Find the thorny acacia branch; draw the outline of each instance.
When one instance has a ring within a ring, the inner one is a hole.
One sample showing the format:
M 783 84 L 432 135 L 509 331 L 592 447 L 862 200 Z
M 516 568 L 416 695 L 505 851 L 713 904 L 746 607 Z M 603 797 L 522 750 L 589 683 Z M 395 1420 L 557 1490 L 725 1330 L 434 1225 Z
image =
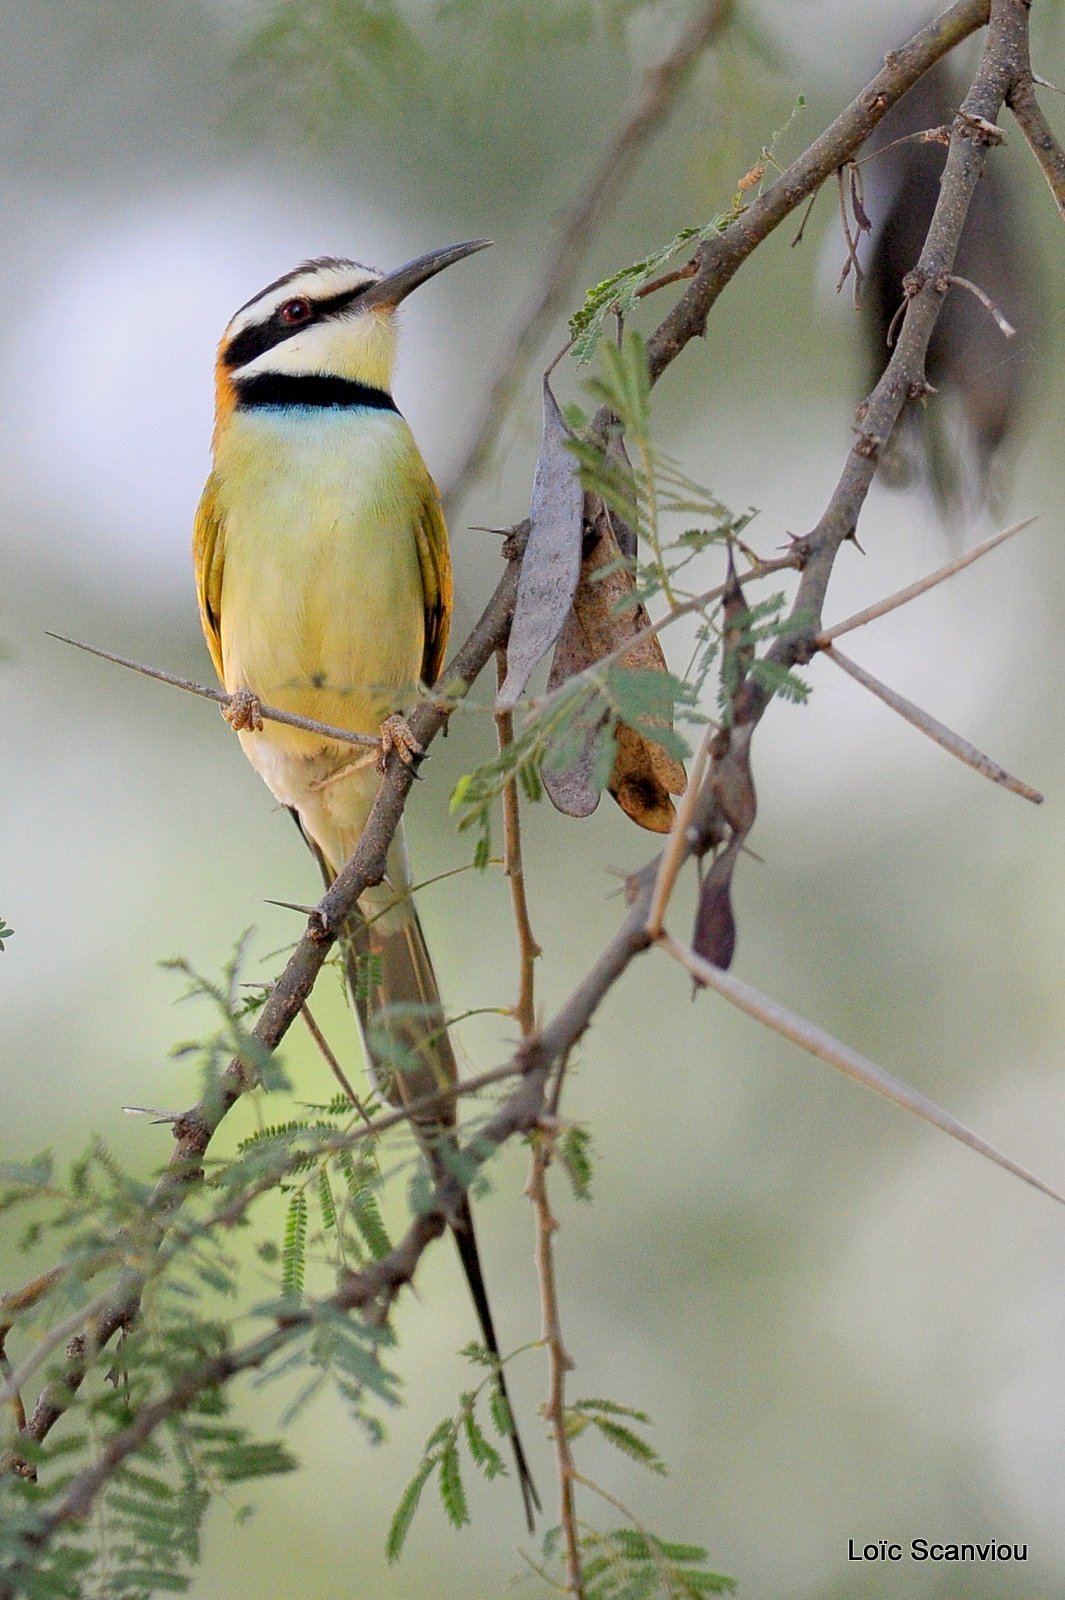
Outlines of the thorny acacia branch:
M 1018 43 L 1017 68 L 1007 93 L 1007 103 L 1039 164 L 1054 197 L 1060 218 L 1065 221 L 1065 151 L 1054 135 L 1038 103 L 1035 93 L 1035 78 L 1031 68 L 1028 35 Z
M 1022 0 L 993 0 L 988 39 L 973 86 L 954 124 L 936 212 L 911 286 L 905 318 L 892 359 L 860 415 L 860 429 L 824 515 L 804 542 L 804 560 L 792 617 L 804 627 L 775 640 L 768 657 L 779 665 L 797 665 L 815 653 L 822 607 L 836 555 L 855 530 L 879 455 L 903 408 L 924 393 L 924 359 L 967 210 L 994 132 L 988 132 L 1005 99 L 1028 79 L 1027 7 Z M 933 62 L 988 19 L 988 0 L 962 0 L 888 59 L 883 71 L 797 162 L 717 238 L 699 247 L 695 277 L 649 341 L 652 376 L 657 379 L 704 325 L 710 308 L 739 266 L 774 228 L 856 150 L 883 114 Z M 658 867 L 656 859 L 628 880 L 630 908 L 622 925 L 554 1018 L 523 1040 L 513 1060 L 521 1081 L 466 1149 L 465 1179 L 494 1147 L 539 1126 L 551 1073 L 584 1033 L 604 996 L 649 943 L 648 916 Z M 391 759 L 359 847 L 320 903 L 259 1016 L 253 1036 L 258 1049 L 274 1050 L 303 1006 L 339 930 L 364 889 L 383 878 L 386 848 L 398 824 L 414 774 Z M 236 1057 L 213 1090 L 174 1122 L 173 1156 L 149 1199 L 137 1240 L 139 1260 L 161 1243 L 218 1126 L 253 1080 L 250 1064 Z M 83 1515 L 111 1471 L 167 1417 L 190 1404 L 194 1394 L 262 1361 L 291 1334 L 280 1327 L 185 1378 L 112 1441 L 93 1468 L 72 1480 L 42 1537 L 61 1522 Z M 423 1251 L 442 1232 L 465 1184 L 450 1173 L 437 1185 L 430 1208 L 415 1218 L 395 1250 L 364 1272 L 348 1274 L 331 1300 L 337 1308 L 385 1314 L 402 1287 L 411 1281 Z M 93 1321 L 88 1339 L 73 1350 L 61 1378 L 46 1386 L 26 1423 L 26 1437 L 41 1442 L 66 1410 L 85 1375 L 91 1355 L 137 1315 L 145 1271 L 130 1267 Z M 479 623 L 445 673 L 444 689 L 455 697 L 464 693 L 506 638 L 514 605 L 521 539 Z M 731 758 L 727 740 L 699 796 L 684 853 L 710 830 L 714 782 Z M 735 723 L 757 725 L 772 697 L 764 683 L 749 677 L 740 694 Z M 414 736 L 426 747 L 449 719 L 450 705 L 422 703 L 410 717 Z
M 1029 517 L 991 536 L 936 570 L 899 591 L 823 631 L 818 637 L 817 643 L 820 649 L 849 632 L 880 618 L 947 580 L 1032 524 L 1035 518 Z
M 709 311 L 741 265 L 777 226 L 838 170 L 869 136 L 886 113 L 931 66 L 988 20 L 989 0 L 957 0 L 953 6 L 886 58 L 885 66 L 830 127 L 719 235 L 701 244 L 695 254 L 697 269 L 688 289 L 650 337 L 648 351 L 652 381 L 656 381 L 691 339 L 704 333 Z
M 537 1223 L 535 1258 L 541 1299 L 542 1339 L 547 1352 L 549 1375 L 548 1397 L 544 1409 L 545 1420 L 549 1423 L 555 1450 L 559 1487 L 559 1514 L 565 1552 L 566 1592 L 574 1600 L 584 1600 L 585 1591 L 574 1492 L 576 1469 L 567 1429 L 565 1387 L 566 1375 L 575 1365 L 565 1346 L 562 1333 L 552 1239 L 559 1225 L 551 1208 L 547 1185 L 547 1172 L 553 1149 L 555 1131 L 543 1125 L 534 1137 L 527 1192 L 532 1202 Z

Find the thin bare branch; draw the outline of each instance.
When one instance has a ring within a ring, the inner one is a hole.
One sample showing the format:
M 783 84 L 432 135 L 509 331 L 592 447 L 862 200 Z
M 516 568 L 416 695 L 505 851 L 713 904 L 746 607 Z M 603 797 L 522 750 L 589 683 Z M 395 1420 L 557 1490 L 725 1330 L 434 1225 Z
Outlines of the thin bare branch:
M 504 846 L 504 869 L 509 883 L 518 947 L 519 969 L 519 997 L 512 1011 L 524 1037 L 532 1033 L 535 1026 L 535 962 L 542 952 L 532 930 L 525 885 L 521 838 L 520 805 L 516 778 L 512 775 L 504 785 L 502 795 Z M 510 709 L 496 710 L 495 717 L 500 755 L 504 756 L 513 742 L 513 715 Z M 497 691 L 501 691 L 507 675 L 507 651 L 496 651 Z
M 832 645 L 827 645 L 823 652 L 828 658 L 908 722 L 962 762 L 983 776 L 1034 804 L 1041 804 L 1045 798 L 1043 794 L 1013 775 L 921 708 L 884 684 Z
M 1065 1196 L 1009 1157 L 925 1096 L 812 1023 L 727 972 L 708 963 L 666 933 L 658 942 L 702 984 L 714 989 L 742 1011 L 796 1045 L 963 1144 L 1064 1206 Z
M 1030 72 L 1027 76 L 1022 75 L 1012 88 L 1008 97 L 1008 104 L 1029 146 L 1036 158 L 1053 195 L 1060 217 L 1065 221 L 1065 152 L 1052 131 L 1039 105 L 1034 92 L 1033 81 L 1037 81 Z
M 574 1369 L 574 1363 L 565 1346 L 562 1332 L 553 1251 L 553 1237 L 559 1226 L 549 1203 L 546 1175 L 552 1156 L 555 1131 L 543 1125 L 533 1136 L 530 1172 L 526 1191 L 533 1205 L 536 1222 L 535 1258 L 542 1313 L 542 1340 L 548 1353 L 549 1391 L 543 1414 L 549 1423 L 555 1448 L 560 1498 L 559 1514 L 565 1550 L 566 1593 L 576 1600 L 584 1600 L 585 1591 L 574 1492 L 576 1469 L 567 1432 L 565 1386 L 567 1373 Z
M 0 1386 L 0 1406 L 17 1399 L 21 1390 L 33 1375 L 44 1365 L 55 1350 L 92 1322 L 107 1305 L 113 1293 L 113 1286 L 109 1288 L 50 1328 L 19 1365 L 15 1367 L 7 1381 Z
M 971 280 L 953 273 L 946 273 L 942 281 L 947 285 L 959 287 L 971 293 L 990 314 L 1004 337 L 1015 338 L 1017 330 L 1008 320 L 1000 309 L 985 291 Z
M 1029 526 L 1037 519 L 1029 517 L 991 536 L 973 548 L 914 583 L 837 624 L 819 634 L 816 642 L 819 648 L 823 648 L 848 632 L 886 615 L 950 578 Z
M 308 1004 L 304 1003 L 301 1009 L 301 1014 L 311 1036 L 344 1094 L 365 1124 L 370 1125 L 370 1119 L 361 1100 L 344 1071 L 339 1061 L 313 1015 Z
M 203 698 L 213 700 L 224 709 L 232 702 L 233 696 L 222 690 L 206 686 L 77 640 L 45 630 L 47 636 L 90 654 Z M 380 748 L 380 739 L 376 736 L 357 733 L 264 705 L 256 701 L 256 709 L 263 718 L 317 734 L 338 742 Z
M 689 851 L 689 832 L 707 768 L 713 731 L 708 731 L 701 742 L 695 757 L 684 794 L 679 802 L 669 836 L 658 866 L 646 927 L 649 939 L 657 939 L 662 929 L 665 914 L 679 872 Z

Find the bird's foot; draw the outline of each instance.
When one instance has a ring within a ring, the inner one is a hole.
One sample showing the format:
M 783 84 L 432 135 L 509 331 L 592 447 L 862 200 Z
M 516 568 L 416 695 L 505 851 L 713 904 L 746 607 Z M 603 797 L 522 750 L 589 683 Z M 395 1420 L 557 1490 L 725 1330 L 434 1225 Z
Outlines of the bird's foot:
M 415 738 L 409 725 L 403 717 L 396 713 L 386 718 L 380 729 L 380 743 L 376 763 L 379 772 L 384 772 L 389 754 L 394 750 L 405 766 L 413 767 L 417 757 L 424 753 L 424 746 Z
M 260 699 L 251 691 L 245 687 L 240 687 L 220 707 L 222 715 L 235 731 L 248 730 L 256 733 L 262 730 L 263 722 Z

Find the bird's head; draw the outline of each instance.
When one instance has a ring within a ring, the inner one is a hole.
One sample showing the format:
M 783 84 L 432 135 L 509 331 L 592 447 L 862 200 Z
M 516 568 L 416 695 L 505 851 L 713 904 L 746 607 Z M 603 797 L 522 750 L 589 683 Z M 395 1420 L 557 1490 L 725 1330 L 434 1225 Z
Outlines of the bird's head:
M 216 368 L 218 409 L 220 419 L 237 402 L 242 385 L 270 375 L 339 378 L 389 392 L 396 348 L 395 310 L 408 294 L 439 271 L 488 245 L 489 240 L 476 240 L 430 252 L 386 274 L 350 260 L 328 257 L 307 261 L 265 287 L 234 314 L 219 344 Z

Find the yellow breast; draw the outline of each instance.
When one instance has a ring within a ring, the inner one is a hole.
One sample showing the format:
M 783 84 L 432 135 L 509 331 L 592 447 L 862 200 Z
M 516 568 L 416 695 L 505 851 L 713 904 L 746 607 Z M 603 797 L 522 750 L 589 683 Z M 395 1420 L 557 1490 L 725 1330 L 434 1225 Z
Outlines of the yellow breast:
M 324 409 L 233 412 L 217 438 L 215 472 L 219 514 L 225 528 L 225 559 L 220 608 L 220 633 L 225 686 L 231 692 L 244 685 L 269 704 L 357 731 L 375 732 L 397 698 L 418 681 L 425 640 L 424 600 L 415 527 L 429 478 L 406 422 L 393 412 Z M 321 749 L 321 741 L 273 722 L 255 739 L 304 756 Z

